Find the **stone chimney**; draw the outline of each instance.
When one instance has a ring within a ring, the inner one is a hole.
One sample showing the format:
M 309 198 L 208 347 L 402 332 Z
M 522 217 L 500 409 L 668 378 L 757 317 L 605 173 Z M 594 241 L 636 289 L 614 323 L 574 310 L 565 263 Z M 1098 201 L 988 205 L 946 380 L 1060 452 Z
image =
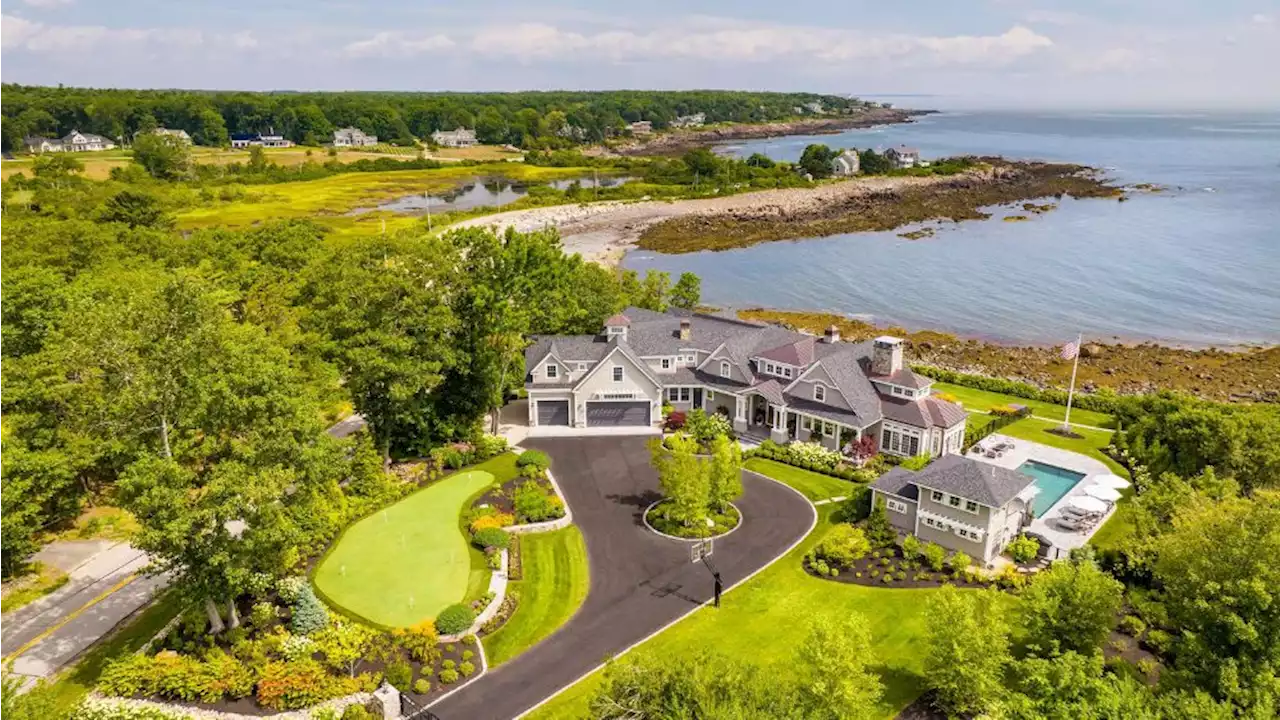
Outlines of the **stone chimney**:
M 823 341 L 830 344 L 836 343 L 840 341 L 840 331 L 836 325 L 833 324 L 828 326 L 824 332 L 824 336 Z
M 687 341 L 691 339 L 692 333 L 692 327 L 690 319 L 686 318 L 682 318 L 680 321 L 679 332 L 679 338 L 682 340 Z
M 872 366 L 872 374 L 884 376 L 891 375 L 903 369 L 903 358 L 902 339 L 890 336 L 882 336 L 875 339 L 873 343 Z

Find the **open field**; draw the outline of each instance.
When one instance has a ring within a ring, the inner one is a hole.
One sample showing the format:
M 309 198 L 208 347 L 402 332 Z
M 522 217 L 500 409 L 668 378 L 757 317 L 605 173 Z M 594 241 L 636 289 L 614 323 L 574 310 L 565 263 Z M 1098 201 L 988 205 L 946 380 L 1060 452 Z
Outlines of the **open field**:
M 580 168 L 545 168 L 513 163 L 494 163 L 483 165 L 422 170 L 346 173 L 315 180 L 249 186 L 244 199 L 199 207 L 177 214 L 177 224 L 180 229 L 217 226 L 224 227 L 245 227 L 272 220 L 315 217 L 327 222 L 334 219 L 336 228 L 368 226 L 370 232 L 379 232 L 382 218 L 395 219 L 411 225 L 417 218 L 389 213 L 372 213 L 359 217 L 337 217 L 358 208 L 373 207 L 385 201 L 418 193 L 448 190 L 474 177 L 501 176 L 513 181 L 540 182 L 580 176 L 590 171 Z
M 317 567 L 313 580 L 327 602 L 380 626 L 406 627 L 436 616 L 443 608 L 463 600 L 472 581 L 472 566 L 468 541 L 458 527 L 458 518 L 466 501 L 495 481 L 491 472 L 471 470 L 450 476 L 358 522 L 347 529 Z
M 832 508 L 820 508 L 820 519 L 814 530 L 791 552 L 740 587 L 725 595 L 721 609 L 704 607 L 632 651 L 668 656 L 696 654 L 704 649 L 755 662 L 781 678 L 793 674 L 791 659 L 804 639 L 807 619 L 823 613 L 838 617 L 854 612 L 864 613 L 871 625 L 875 665 L 886 690 L 875 711 L 878 717 L 893 718 L 923 691 L 924 640 L 927 624 L 927 599 L 937 591 L 932 589 L 882 589 L 821 580 L 802 571 L 800 558 L 829 531 Z M 595 672 L 528 716 L 536 720 L 575 720 L 586 717 L 590 698 L 602 682 L 602 672 Z
M 428 152 L 428 157 L 444 160 L 449 159 L 486 161 L 498 161 L 524 157 L 522 153 L 510 151 L 501 146 L 483 145 L 478 145 L 468 148 L 442 148 Z
M 1031 408 L 1033 415 L 1054 420 L 1065 419 L 1066 406 L 999 393 L 965 387 L 942 382 L 934 382 L 933 387 L 935 393 L 946 393 L 953 396 L 970 412 L 987 412 L 993 407 L 1014 404 L 1019 404 Z M 1114 418 L 1105 413 L 1072 407 L 1071 414 L 1072 423 L 1105 428 L 1114 427 Z
M 580 530 L 573 525 L 557 531 L 524 535 L 520 539 L 524 579 L 511 585 L 520 597 L 516 611 L 501 629 L 483 639 L 487 662 L 493 667 L 517 656 L 557 630 L 569 620 L 585 600 L 589 586 L 589 570 L 584 539 Z

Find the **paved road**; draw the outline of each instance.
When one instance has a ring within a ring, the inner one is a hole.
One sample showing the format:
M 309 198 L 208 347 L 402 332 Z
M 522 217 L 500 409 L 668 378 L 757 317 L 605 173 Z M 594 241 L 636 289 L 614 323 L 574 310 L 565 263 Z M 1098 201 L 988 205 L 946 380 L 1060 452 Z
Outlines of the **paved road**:
M 126 618 L 149 601 L 167 582 L 167 578 L 137 576 L 150 560 L 144 553 L 124 543 L 104 544 L 83 559 L 76 553 L 80 546 L 69 547 L 68 557 L 75 557 L 79 563 L 66 569 L 70 577 L 68 583 L 49 595 L 5 616 L 3 620 L 3 637 L 0 642 L 6 662 L 13 656 L 13 672 L 35 678 L 47 677 L 63 667 Z
M 431 708 L 442 720 L 507 720 L 523 712 L 604 661 L 711 598 L 713 591 L 711 576 L 701 564 L 690 564 L 688 544 L 663 538 L 643 527 L 642 510 L 659 498 L 657 477 L 650 464 L 644 437 L 530 438 L 522 446 L 544 450 L 552 456 L 554 474 L 574 513 L 574 520 L 585 536 L 590 568 L 589 595 L 578 613 L 554 635 Z M 807 500 L 786 487 L 744 472 L 744 497 L 736 503 L 744 515 L 744 524 L 732 534 L 715 542 L 714 560 L 727 588 L 769 562 L 807 532 L 815 515 Z

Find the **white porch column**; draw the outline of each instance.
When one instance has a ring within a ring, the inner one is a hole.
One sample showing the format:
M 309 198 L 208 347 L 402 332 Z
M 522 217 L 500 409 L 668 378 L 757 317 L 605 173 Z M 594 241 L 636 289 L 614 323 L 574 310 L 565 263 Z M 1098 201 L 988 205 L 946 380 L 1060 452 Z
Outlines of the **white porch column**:
M 786 426 L 786 411 L 785 406 L 781 406 L 773 405 L 774 417 L 774 422 L 770 432 L 771 439 L 778 443 L 784 443 L 788 441 Z
M 739 433 L 744 432 L 747 428 L 747 418 L 746 414 L 747 398 L 744 396 L 735 396 L 735 413 L 733 423 L 734 430 Z

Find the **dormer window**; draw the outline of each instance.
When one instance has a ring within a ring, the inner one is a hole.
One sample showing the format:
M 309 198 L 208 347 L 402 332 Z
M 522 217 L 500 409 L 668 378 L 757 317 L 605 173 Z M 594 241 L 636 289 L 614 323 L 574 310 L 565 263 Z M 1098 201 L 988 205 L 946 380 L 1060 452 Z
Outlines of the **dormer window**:
M 548 379 L 557 379 L 558 368 L 555 364 L 547 364 L 545 368 L 545 374 Z
M 588 364 L 584 362 L 578 362 L 577 365 L 577 370 L 581 372 L 585 372 L 588 368 Z
M 726 361 L 722 361 L 720 364 L 720 376 L 726 378 L 731 378 L 731 367 L 730 363 Z
M 614 366 L 612 369 L 612 376 L 613 382 L 619 383 L 623 381 L 624 374 L 624 370 L 622 366 Z
M 627 328 L 625 327 L 608 327 L 607 332 L 608 336 L 612 337 L 616 336 L 625 337 Z
M 669 370 L 671 366 L 671 358 L 661 358 L 661 368 L 664 370 Z
M 815 384 L 813 390 L 813 397 L 815 401 L 825 402 L 826 388 L 822 385 Z

